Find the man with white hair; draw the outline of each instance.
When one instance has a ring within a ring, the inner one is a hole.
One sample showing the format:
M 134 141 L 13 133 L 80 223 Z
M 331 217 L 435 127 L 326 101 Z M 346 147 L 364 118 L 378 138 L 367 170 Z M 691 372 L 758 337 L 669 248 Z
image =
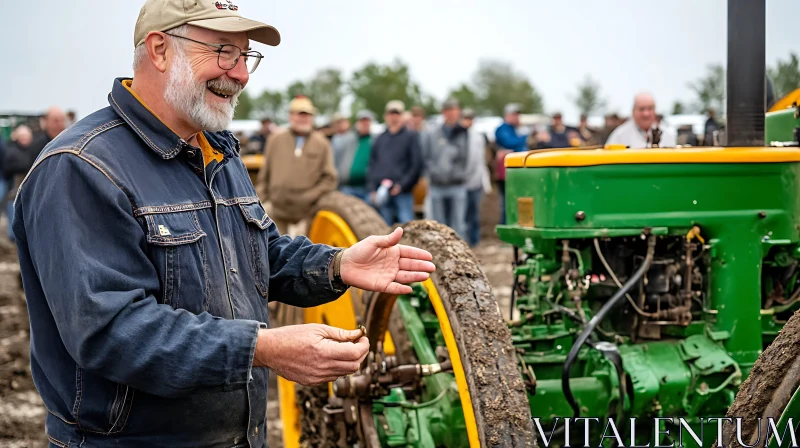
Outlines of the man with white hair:
M 658 143 L 658 147 L 672 147 L 676 146 L 676 134 L 674 130 L 668 127 L 664 128 L 657 128 L 656 121 L 656 110 L 654 98 L 649 93 L 640 93 L 635 96 L 631 119 L 616 128 L 610 135 L 605 144 L 611 144 L 624 145 L 630 148 L 649 148 L 653 146 L 653 130 L 657 129 L 661 132 L 660 139 Z
M 324 384 L 356 371 L 371 345 L 360 332 L 313 324 L 268 328 L 268 300 L 305 308 L 333 301 L 350 287 L 396 294 L 411 293 L 410 283 L 426 280 L 434 269 L 429 252 L 399 245 L 402 229 L 385 236 L 371 236 L 345 250 L 312 243 L 304 237 L 281 236 L 262 206 L 238 152 L 238 143 L 227 129 L 238 98 L 262 56 L 250 48 L 250 39 L 275 47 L 281 38 L 270 25 L 243 18 L 232 1 L 146 0 L 136 24 L 134 77 L 114 79 L 107 107 L 84 117 L 48 144 L 21 185 L 15 203 L 14 229 L 30 319 L 32 376 L 47 409 L 46 432 L 51 446 L 122 447 L 165 446 L 220 447 L 266 447 L 267 389 L 269 370 L 303 385 Z

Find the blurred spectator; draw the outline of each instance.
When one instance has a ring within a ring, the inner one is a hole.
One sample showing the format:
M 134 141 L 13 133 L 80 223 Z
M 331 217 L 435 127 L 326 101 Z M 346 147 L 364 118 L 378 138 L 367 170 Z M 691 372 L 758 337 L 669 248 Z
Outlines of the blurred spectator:
M 622 122 L 621 118 L 615 113 L 605 115 L 604 120 L 604 124 L 603 128 L 595 132 L 595 137 L 597 144 L 602 145 L 606 144 L 607 140 L 610 135 Z
M 630 148 L 645 148 L 649 147 L 652 139 L 652 130 L 655 126 L 656 117 L 655 108 L 655 101 L 651 95 L 645 93 L 641 93 L 635 96 L 632 114 L 632 119 L 622 124 L 613 131 L 608 139 L 607 144 L 613 144 L 624 145 Z M 661 147 L 674 147 L 676 144 L 676 133 L 670 128 L 661 129 L 662 133 L 659 145 Z
M 298 96 L 291 101 L 289 109 L 289 130 L 270 136 L 265 152 L 263 163 L 257 178 L 257 192 L 268 213 L 276 224 L 281 234 L 288 234 L 293 237 L 306 234 L 308 229 L 308 219 L 315 203 L 325 194 L 336 189 L 337 176 L 333 161 L 333 156 L 329 141 L 325 136 L 313 128 L 313 121 L 317 111 L 310 100 L 303 96 Z
M 520 105 L 511 103 L 506 106 L 504 112 L 504 123 L 497 128 L 495 132 L 495 142 L 498 148 L 496 160 L 496 167 L 500 204 L 500 224 L 506 224 L 505 197 L 505 170 L 504 159 L 508 153 L 526 151 L 528 136 L 517 134 L 517 128 L 520 123 Z
M 38 135 L 35 143 L 31 130 L 28 126 L 20 125 L 12 132 L 11 141 L 6 149 L 3 161 L 3 176 L 7 181 L 9 186 L 3 200 L 2 205 L 6 212 L 9 224 L 7 234 L 9 240 L 14 241 L 14 237 L 11 224 L 13 223 L 14 211 L 13 203 L 20 185 L 25 176 L 33 165 L 38 154 L 45 146 L 41 143 L 50 136 L 45 130 L 44 137 Z M 50 113 L 51 118 L 56 116 L 55 110 Z M 56 127 L 50 129 L 57 130 L 58 125 L 56 121 Z M 54 121 L 49 121 L 51 126 Z M 49 122 L 45 118 L 45 123 Z M 60 122 L 65 124 L 65 120 Z
M 265 150 L 269 137 L 272 132 L 273 123 L 271 119 L 267 118 L 261 119 L 261 129 L 253 135 L 249 137 L 246 147 L 246 152 L 242 155 L 251 154 L 263 154 Z
M 566 148 L 572 146 L 570 140 L 571 136 L 570 131 L 575 129 L 567 127 L 563 122 L 561 112 L 555 112 L 552 116 L 553 123 L 549 126 L 547 140 L 543 142 L 541 138 L 539 142 L 540 147 L 549 148 Z
M 466 183 L 467 189 L 467 202 L 465 222 L 466 226 L 467 242 L 473 247 L 477 246 L 480 240 L 480 203 L 484 193 L 491 191 L 491 184 L 485 155 L 486 138 L 472 126 L 475 114 L 472 109 L 466 108 L 462 113 L 461 126 L 467 130 L 469 149 L 469 160 L 467 166 L 468 179 Z
M 692 125 L 684 125 L 679 127 L 677 131 L 677 136 L 676 141 L 677 145 L 686 146 L 698 146 L 698 139 L 695 133 L 694 133 Z
M 418 130 L 413 128 L 412 118 L 411 111 L 407 111 L 402 114 L 401 115 L 401 121 L 405 127 L 406 126 L 408 129 L 415 130 L 419 131 Z
M 413 106 L 410 111 L 410 117 L 407 126 L 411 129 L 420 132 L 425 130 L 425 112 L 423 108 L 419 106 Z
M 366 175 L 369 163 L 372 141 L 370 129 L 375 117 L 368 109 L 357 112 L 355 129 L 334 137 L 332 144 L 334 155 L 334 162 L 337 170 L 339 183 L 339 190 L 343 192 L 360 198 L 365 201 L 369 201 L 369 195 L 367 189 Z
M 332 126 L 334 131 L 334 136 L 346 134 L 350 129 L 350 122 L 347 117 L 338 112 L 333 114 L 331 121 Z
M 65 126 L 68 127 L 72 126 L 77 120 L 76 112 L 72 110 L 69 110 L 66 114 L 66 122 Z
M 316 128 L 316 130 L 322 134 L 329 142 L 329 144 L 335 134 L 335 130 L 331 122 L 328 122 L 323 125 Z
M 579 133 L 581 138 L 586 145 L 591 146 L 599 145 L 600 143 L 598 140 L 596 135 L 597 131 L 588 125 L 588 117 L 584 114 L 580 114 L 580 122 L 578 128 Z
M 470 154 L 468 143 L 467 130 L 459 124 L 461 113 L 460 104 L 454 99 L 447 99 L 442 106 L 442 112 L 444 123 L 423 132 L 421 140 L 424 168 L 428 182 L 427 200 L 431 214 L 428 218 L 449 226 L 463 239 L 467 241 L 465 220 L 467 204 L 468 163 Z
M 349 120 L 338 112 L 333 114 L 330 124 L 333 132 L 330 138 L 332 148 L 335 156 L 339 142 L 343 138 L 349 134 L 350 126 Z
M 405 111 L 405 104 L 397 99 L 387 102 L 384 116 L 386 129 L 374 142 L 371 150 L 367 174 L 367 188 L 370 193 L 370 201 L 378 210 L 388 225 L 408 222 L 414 219 L 414 208 L 413 189 L 420 177 L 423 166 L 421 155 L 419 133 L 405 126 L 402 121 L 402 115 Z M 381 186 L 389 190 L 386 198 L 377 194 Z
M 708 118 L 705 124 L 703 146 L 716 146 L 717 142 L 714 134 L 720 130 L 719 124 L 716 120 L 716 114 L 715 109 L 711 108 L 707 111 Z

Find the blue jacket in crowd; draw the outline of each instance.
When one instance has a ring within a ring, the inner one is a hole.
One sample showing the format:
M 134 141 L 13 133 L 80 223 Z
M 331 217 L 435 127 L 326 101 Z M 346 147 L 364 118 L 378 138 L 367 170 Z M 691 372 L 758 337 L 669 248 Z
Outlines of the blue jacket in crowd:
M 47 408 L 46 431 L 53 445 L 76 447 L 265 447 L 268 368 L 252 368 L 258 329 L 268 325 L 268 299 L 302 307 L 315 306 L 334 300 L 345 291 L 345 284 L 329 281 L 328 267 L 338 249 L 310 243 L 309 239 L 283 237 L 262 207 L 238 153 L 239 142 L 228 132 L 202 134 L 211 146 L 223 152 L 223 160 L 205 165 L 201 149 L 185 142 L 156 117 L 117 78 L 108 99 L 111 105 L 86 117 L 53 140 L 40 155 L 18 194 L 14 226 L 31 324 L 31 366 L 35 384 Z
M 505 122 L 497 128 L 495 132 L 495 138 L 496 144 L 502 148 L 512 150 L 516 152 L 527 151 L 527 135 L 518 135 L 515 127 L 506 122 Z

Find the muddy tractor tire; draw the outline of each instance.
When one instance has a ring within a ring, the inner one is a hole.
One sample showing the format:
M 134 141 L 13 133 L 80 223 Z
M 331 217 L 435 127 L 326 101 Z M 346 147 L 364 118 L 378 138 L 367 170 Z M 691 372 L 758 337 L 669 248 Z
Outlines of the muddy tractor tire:
M 769 431 L 769 417 L 774 422 L 779 432 L 783 432 L 783 426 L 779 426 L 779 421 L 800 384 L 800 311 L 797 311 L 788 321 L 777 337 L 758 358 L 747 378 L 742 384 L 726 416 L 733 419 L 723 425 L 723 447 L 743 447 L 737 439 L 736 419 L 741 417 L 741 441 L 748 446 L 753 446 L 758 440 L 758 446 L 765 446 L 766 438 Z M 797 408 L 789 412 L 796 414 Z
M 536 446 L 534 428 L 525 387 L 508 327 L 501 313 L 488 280 L 477 259 L 468 246 L 451 228 L 433 221 L 413 221 L 404 225 L 404 234 L 402 243 L 425 249 L 431 253 L 437 270 L 423 285 L 436 312 L 447 347 L 456 382 L 463 392 L 461 397 L 468 433 L 472 430 L 475 435 L 470 437 L 470 447 L 525 447 Z M 383 295 L 370 303 L 364 320 L 371 345 L 375 346 L 387 329 L 396 331 L 402 328 L 396 321 L 401 316 L 397 312 L 396 298 Z M 404 352 L 403 347 L 395 343 L 398 356 Z

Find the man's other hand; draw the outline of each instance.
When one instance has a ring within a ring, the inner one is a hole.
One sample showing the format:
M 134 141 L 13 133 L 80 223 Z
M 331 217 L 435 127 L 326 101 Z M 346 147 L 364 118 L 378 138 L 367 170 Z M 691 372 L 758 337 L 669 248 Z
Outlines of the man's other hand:
M 334 381 L 340 377 L 355 373 L 369 351 L 369 343 L 367 338 L 363 336 L 361 330 L 346 330 L 319 324 L 305 324 L 259 330 L 253 365 L 257 367 L 268 367 L 285 379 L 307 386 L 322 384 Z
M 408 284 L 427 280 L 435 270 L 431 254 L 425 250 L 398 244 L 403 234 L 402 228 L 397 228 L 393 233 L 383 236 L 371 236 L 346 249 L 342 255 L 340 269 L 340 274 L 345 284 L 364 290 L 383 292 L 394 294 L 407 294 L 412 292 L 412 288 Z

